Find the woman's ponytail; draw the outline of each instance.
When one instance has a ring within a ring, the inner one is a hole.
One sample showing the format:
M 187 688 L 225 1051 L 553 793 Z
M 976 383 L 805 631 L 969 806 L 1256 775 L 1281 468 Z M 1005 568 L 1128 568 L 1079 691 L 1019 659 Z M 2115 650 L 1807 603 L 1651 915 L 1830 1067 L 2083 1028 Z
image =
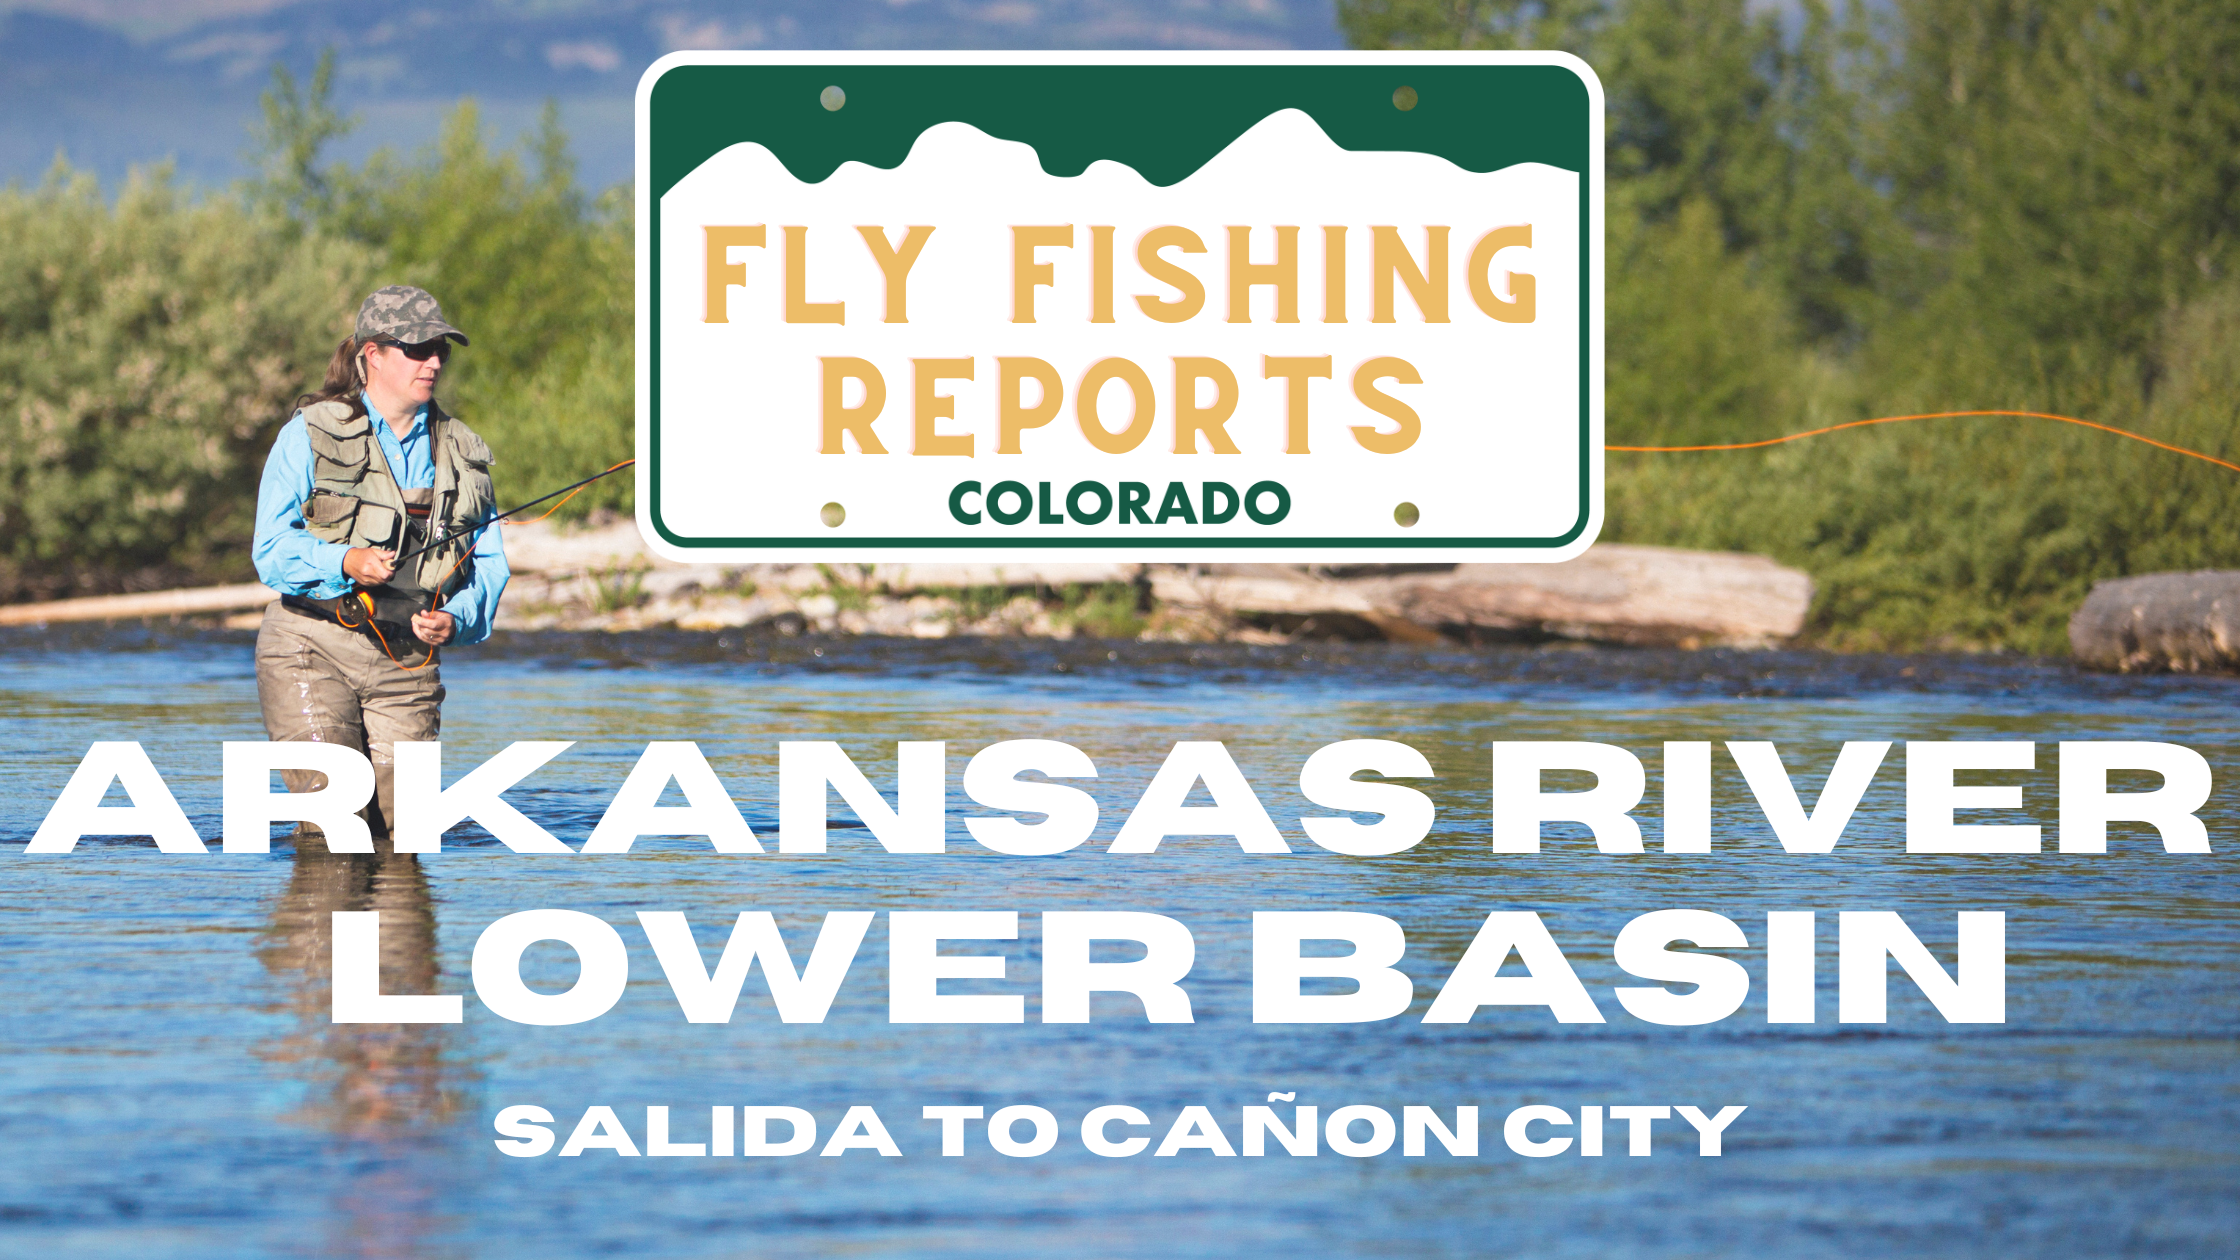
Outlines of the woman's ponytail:
M 365 384 L 361 345 L 354 336 L 343 339 L 336 349 L 326 369 L 324 385 L 320 390 L 300 395 L 294 404 L 297 410 L 322 402 L 339 400 L 349 404 L 353 416 L 364 414 L 363 391 Z

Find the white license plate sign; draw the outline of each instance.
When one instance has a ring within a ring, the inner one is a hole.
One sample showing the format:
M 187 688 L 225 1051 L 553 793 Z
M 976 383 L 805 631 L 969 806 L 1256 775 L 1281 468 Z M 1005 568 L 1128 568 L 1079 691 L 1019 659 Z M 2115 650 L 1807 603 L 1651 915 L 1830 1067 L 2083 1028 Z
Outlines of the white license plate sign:
M 1162 56 L 889 55 L 682 53 L 649 69 L 638 97 L 639 514 L 655 549 L 678 560 L 1562 560 L 1586 548 L 1601 522 L 1601 95 L 1585 65 L 1557 54 Z

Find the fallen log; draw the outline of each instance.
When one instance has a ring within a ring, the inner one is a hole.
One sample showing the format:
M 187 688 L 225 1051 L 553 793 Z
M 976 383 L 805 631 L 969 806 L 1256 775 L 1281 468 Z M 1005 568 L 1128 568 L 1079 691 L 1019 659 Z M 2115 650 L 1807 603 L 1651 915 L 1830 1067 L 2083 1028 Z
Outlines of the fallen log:
M 2125 672 L 2232 672 L 2240 668 L 2240 571 L 2203 571 L 2146 574 L 2097 582 L 2068 624 L 2073 656 L 2089 667 Z
M 632 520 L 620 520 L 584 529 L 537 521 L 508 525 L 504 540 L 509 566 L 516 575 L 642 570 L 650 574 L 673 573 L 712 587 L 733 574 L 763 585 L 791 590 L 820 589 L 834 582 L 870 591 L 884 588 L 898 591 L 975 587 L 1029 588 L 1133 583 L 1141 565 L 1131 563 L 1043 560 L 1020 563 L 817 564 L 813 563 L 734 565 L 684 564 L 652 554 Z
M 1147 565 L 1049 560 L 1007 564 L 755 565 L 730 568 L 680 565 L 650 555 L 632 521 L 588 529 L 563 529 L 541 522 L 508 529 L 505 545 L 516 575 L 644 567 L 646 590 L 692 581 L 709 590 L 749 580 L 764 591 L 820 591 L 831 583 L 896 594 L 964 587 L 1055 588 L 1147 581 L 1157 603 L 1209 614 L 1213 626 L 1238 616 L 1280 621 L 1279 632 L 1327 633 L 1337 628 L 1392 640 L 1425 642 L 1448 638 L 1570 639 L 1650 646 L 1767 645 L 1801 633 L 1814 591 L 1809 576 L 1757 555 L 1603 543 L 1565 563 L 1402 565 L 1335 567 L 1265 564 Z
M 1308 622 L 1353 624 L 1365 635 L 1403 641 L 1433 641 L 1444 637 L 1559 638 L 1651 646 L 1766 645 L 1800 633 L 1813 593 L 1808 576 L 1753 555 L 1603 544 L 1566 563 L 1326 567 L 1271 565 L 1146 566 L 1057 562 L 1020 565 L 885 565 L 841 575 L 902 596 L 914 590 L 969 586 L 1024 587 L 1147 581 L 1158 603 L 1213 613 L 1217 622 L 1236 616 L 1287 619 L 1285 634 Z M 263 608 L 275 595 L 261 584 L 240 584 L 0 607 L 0 625 L 203 615 Z M 757 566 L 740 571 L 777 594 L 822 588 L 831 578 L 817 566 Z M 627 558 L 634 530 L 575 540 L 570 563 Z M 731 571 L 670 566 L 675 577 L 720 576 Z M 669 570 L 654 568 L 644 580 L 649 588 Z
M 30 604 L 0 606 L 0 626 L 75 621 L 116 620 L 222 613 L 260 608 L 278 598 L 272 590 L 258 583 L 90 597 Z
M 1762 646 L 1790 639 L 1802 631 L 1813 593 L 1810 576 L 1761 556 L 1611 544 L 1596 546 L 1579 558 L 1560 564 L 1466 564 L 1364 572 L 1270 565 L 1151 569 L 1153 596 L 1164 603 L 1250 614 L 1357 616 L 1393 638 L 1472 637 L 1564 638 L 1647 646 Z

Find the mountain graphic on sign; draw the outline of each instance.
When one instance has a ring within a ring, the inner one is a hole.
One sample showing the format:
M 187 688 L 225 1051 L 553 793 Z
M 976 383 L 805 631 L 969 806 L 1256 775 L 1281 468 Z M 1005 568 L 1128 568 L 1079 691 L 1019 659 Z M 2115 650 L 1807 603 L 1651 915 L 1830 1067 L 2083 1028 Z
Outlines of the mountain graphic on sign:
M 1092 162 L 1078 175 L 1051 174 L 1032 145 L 994 136 L 967 122 L 947 121 L 923 129 L 901 162 L 889 168 L 854 160 L 843 162 L 823 181 L 799 181 L 776 155 L 759 143 L 743 142 L 719 154 L 677 186 L 684 189 L 703 176 L 771 180 L 841 193 L 897 184 L 954 185 L 959 181 L 985 182 L 992 187 L 1014 188 L 1046 181 L 1139 195 L 1161 187 L 1128 165 L 1108 158 Z M 1492 173 L 1471 172 L 1438 155 L 1407 151 L 1357 151 L 1339 146 L 1306 111 L 1287 108 L 1270 113 L 1184 178 L 1163 189 L 1184 194 L 1212 186 L 1293 182 L 1320 183 L 1336 179 L 1414 186 L 1425 180 L 1483 187 L 1489 178 L 1534 169 L 1567 181 L 1577 176 L 1540 163 L 1522 162 Z

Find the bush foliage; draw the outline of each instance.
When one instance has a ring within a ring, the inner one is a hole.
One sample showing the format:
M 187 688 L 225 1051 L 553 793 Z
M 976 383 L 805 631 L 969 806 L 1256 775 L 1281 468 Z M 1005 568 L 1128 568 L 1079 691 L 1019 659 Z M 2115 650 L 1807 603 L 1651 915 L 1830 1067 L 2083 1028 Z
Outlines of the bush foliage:
M 1341 24 L 1359 47 L 1564 47 L 1596 67 L 1608 95 L 1607 435 L 1613 445 L 1684 445 L 1748 441 L 1874 416 L 1979 409 L 2043 411 L 2088 418 L 2240 463 L 2240 6 L 2119 0 L 1897 0 L 1834 11 L 1821 0 L 1779 7 L 1724 0 L 1340 0 Z M 1610 454 L 1605 539 L 1759 551 L 1810 571 L 1819 585 L 1812 635 L 1832 647 L 2066 649 L 2065 623 L 2093 581 L 2132 572 L 2240 565 L 2240 473 L 2053 421 L 1982 417 L 1889 425 L 1744 453 Z
M 628 458 L 633 444 L 632 257 L 626 188 L 589 200 L 578 188 L 554 114 L 515 151 L 494 151 L 471 101 L 457 107 L 434 148 L 411 156 L 382 151 L 357 168 L 321 161 L 322 147 L 349 127 L 327 104 L 331 59 L 301 88 L 281 69 L 264 103 L 260 177 L 241 187 L 199 197 L 174 186 L 163 169 L 138 173 L 110 204 L 90 176 L 59 166 L 38 188 L 0 191 L 0 599 L 15 600 L 187 582 L 254 580 L 246 549 L 262 460 L 298 393 L 315 388 L 364 295 L 384 283 L 426 286 L 475 343 L 455 356 L 441 387 L 445 403 L 492 441 L 500 498 L 520 501 Z M 629 506 L 628 480 L 620 475 L 574 499 L 568 513 Z
M 22 598 L 190 580 L 253 580 L 245 558 L 256 479 L 275 429 L 304 381 L 305 365 L 324 361 L 379 267 L 374 252 L 342 239 L 294 232 L 283 219 L 236 198 L 192 199 L 170 184 L 163 170 L 137 175 L 111 205 L 90 178 L 58 167 L 39 188 L 0 191 L 0 596 Z
M 1753 440 L 1868 416 L 1978 408 L 2076 415 L 2240 462 L 2240 5 L 2112 0 L 1934 0 L 1766 6 L 1743 0 L 1339 0 L 1342 27 L 1359 48 L 1562 47 L 1594 64 L 1608 92 L 1608 435 L 1618 445 L 1677 445 Z M 262 449 L 375 284 L 421 283 L 477 341 L 453 361 L 444 395 L 499 450 L 500 497 L 514 502 L 626 458 L 632 445 L 632 270 L 627 190 L 589 197 L 578 187 L 555 121 L 511 150 L 495 148 L 467 102 L 431 149 L 344 166 L 321 156 L 348 124 L 328 107 L 326 63 L 302 89 L 282 70 L 265 102 L 261 176 L 242 188 L 196 198 L 144 173 L 107 204 L 87 177 L 60 169 L 37 189 L 0 192 L 0 597 L 66 593 L 182 578 L 245 580 L 249 504 Z M 2240 565 L 2240 474 L 2071 425 L 1999 417 L 1895 424 L 1744 453 L 1610 455 L 1606 539 L 1760 551 L 1811 571 L 1819 586 L 1811 634 L 1832 647 L 2063 649 L 2065 620 L 2094 580 L 2136 571 Z M 628 483 L 618 477 L 567 509 L 628 508 Z

